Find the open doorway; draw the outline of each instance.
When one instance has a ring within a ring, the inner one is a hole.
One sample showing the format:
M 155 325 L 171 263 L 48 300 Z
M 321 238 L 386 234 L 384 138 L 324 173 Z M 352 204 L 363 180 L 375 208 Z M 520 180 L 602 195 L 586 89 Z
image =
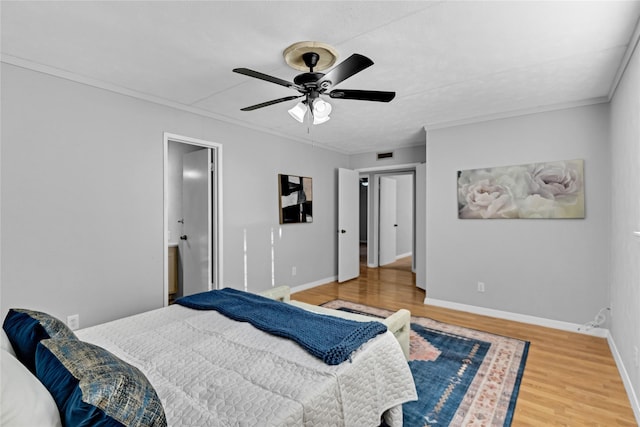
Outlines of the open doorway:
M 415 172 L 411 170 L 403 171 L 374 171 L 360 174 L 360 262 L 370 268 L 386 266 L 414 271 L 415 267 L 414 257 L 415 235 Z M 380 184 L 381 180 L 392 180 L 394 190 L 390 196 L 393 200 L 389 200 L 386 195 L 382 194 Z M 386 225 L 392 227 L 391 233 L 383 233 L 383 222 L 390 222 Z M 389 218 L 389 209 L 383 213 L 386 208 L 391 208 L 393 214 Z
M 221 178 L 222 148 L 219 144 L 166 133 L 164 140 L 164 284 L 165 305 L 170 304 L 175 298 L 221 287 L 222 273 L 222 255 L 221 251 L 222 233 Z
M 408 219 L 398 222 L 398 229 L 402 228 L 406 238 L 400 246 L 400 252 L 394 252 L 393 261 L 396 261 L 395 257 L 408 258 L 412 273 L 416 274 L 416 285 L 422 287 L 417 281 L 418 275 L 424 279 L 425 245 L 425 237 L 423 224 L 425 220 L 425 211 L 421 208 L 424 204 L 425 184 L 423 165 L 418 164 L 382 169 L 365 169 L 353 170 L 338 168 L 338 283 L 358 277 L 363 268 L 374 269 L 379 266 L 379 239 L 380 205 L 379 182 L 381 176 L 397 176 L 407 180 L 408 185 L 400 185 L 407 190 L 402 192 L 404 199 L 407 203 L 401 202 L 402 210 L 401 215 L 408 215 Z M 421 178 L 417 181 L 416 176 L 419 170 Z

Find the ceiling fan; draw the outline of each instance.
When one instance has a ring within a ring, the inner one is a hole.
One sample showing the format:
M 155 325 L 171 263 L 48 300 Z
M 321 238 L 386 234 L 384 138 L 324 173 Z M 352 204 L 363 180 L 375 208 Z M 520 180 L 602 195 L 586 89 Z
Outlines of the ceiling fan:
M 365 56 L 357 53 L 352 55 L 325 74 L 316 70 L 328 68 L 335 62 L 335 51 L 327 45 L 323 45 L 316 42 L 301 42 L 291 46 L 285 50 L 285 59 L 292 67 L 302 70 L 309 68 L 308 72 L 297 75 L 292 82 L 246 68 L 234 68 L 234 72 L 297 90 L 301 94 L 284 97 L 243 108 L 240 111 L 250 111 L 276 104 L 304 97 L 304 100 L 288 111 L 296 120 L 303 122 L 305 114 L 309 110 L 315 124 L 323 123 L 329 119 L 328 115 L 331 110 L 331 105 L 320 99 L 320 95 L 327 95 L 333 99 L 346 99 L 381 102 L 390 102 L 395 96 L 395 92 L 366 90 L 338 89 L 332 89 L 339 83 L 373 65 L 373 61 Z M 330 59 L 323 58 L 321 63 L 321 56 L 318 51 L 325 55 L 329 54 Z

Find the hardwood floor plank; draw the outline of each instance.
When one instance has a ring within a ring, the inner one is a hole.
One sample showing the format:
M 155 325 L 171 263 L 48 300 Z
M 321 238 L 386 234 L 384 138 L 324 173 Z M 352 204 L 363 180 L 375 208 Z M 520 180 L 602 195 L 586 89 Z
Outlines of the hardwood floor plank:
M 362 264 L 359 278 L 340 284 L 333 282 L 293 294 L 292 299 L 318 305 L 336 299 L 341 299 L 393 310 L 408 308 L 413 315 L 429 317 L 440 321 L 530 341 L 529 354 L 520 389 L 512 426 L 637 426 L 633 411 L 606 339 L 523 323 L 473 314 L 424 304 L 425 292 L 415 286 L 415 276 L 411 271 L 411 257 L 382 268 L 369 268 Z

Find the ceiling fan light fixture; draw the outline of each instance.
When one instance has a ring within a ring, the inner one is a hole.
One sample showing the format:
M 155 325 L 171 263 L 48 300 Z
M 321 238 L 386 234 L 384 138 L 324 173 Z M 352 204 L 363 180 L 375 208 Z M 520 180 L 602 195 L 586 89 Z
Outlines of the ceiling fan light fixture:
M 314 118 L 313 125 L 324 123 L 330 119 L 329 115 L 332 110 L 332 106 L 327 102 L 318 98 L 313 105 L 313 114 Z
M 297 104 L 292 108 L 288 110 L 288 113 L 296 120 L 301 123 L 303 123 L 308 107 L 302 102 L 300 102 Z
M 316 125 L 321 124 L 326 122 L 331 119 L 330 118 L 329 116 L 322 118 L 320 118 L 314 117 L 314 119 L 313 124 Z

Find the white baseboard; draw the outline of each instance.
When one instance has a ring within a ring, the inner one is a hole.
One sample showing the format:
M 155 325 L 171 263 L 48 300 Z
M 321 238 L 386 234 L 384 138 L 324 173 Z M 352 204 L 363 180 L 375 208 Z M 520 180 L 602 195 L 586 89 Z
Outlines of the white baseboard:
M 427 304 L 481 315 L 532 324 L 557 329 L 605 338 L 608 336 L 608 329 L 602 328 L 594 328 L 587 330 L 584 329 L 584 325 L 521 314 L 482 307 L 429 298 L 427 297 L 423 302 Z
M 640 401 L 633 388 L 631 380 L 625 367 L 614 340 L 610 332 L 607 337 L 608 343 L 625 388 L 638 425 L 640 425 Z
M 404 258 L 410 256 L 412 256 L 412 252 L 410 250 L 409 252 L 402 254 L 396 255 L 396 259 Z
M 310 289 L 318 286 L 336 281 L 338 280 L 337 276 L 334 276 L 308 283 L 300 285 L 293 287 L 290 288 L 290 291 L 293 295 L 293 293 L 302 291 Z

